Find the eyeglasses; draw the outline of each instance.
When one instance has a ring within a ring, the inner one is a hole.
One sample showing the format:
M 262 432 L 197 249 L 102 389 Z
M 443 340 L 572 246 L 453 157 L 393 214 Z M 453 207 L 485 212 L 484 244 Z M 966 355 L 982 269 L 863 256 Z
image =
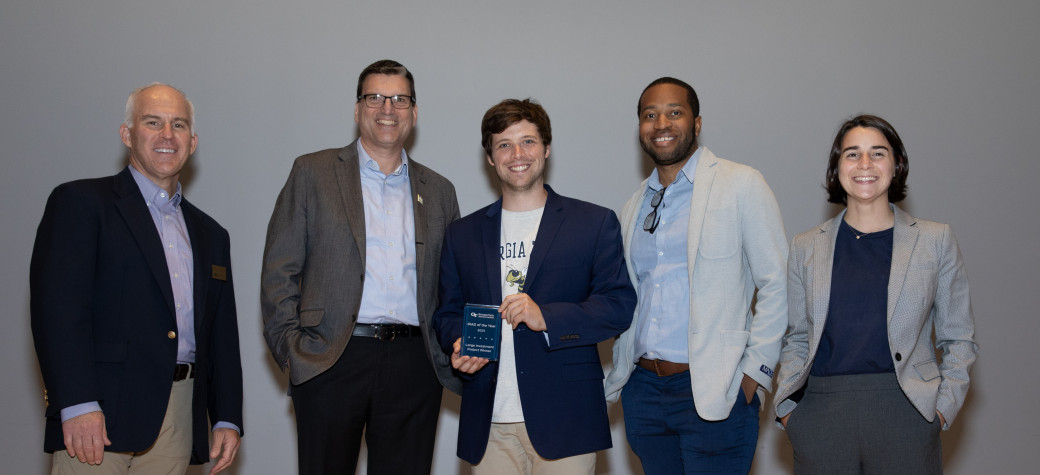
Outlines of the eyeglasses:
M 412 96 L 404 95 L 385 96 L 380 94 L 364 94 L 357 97 L 360 102 L 363 99 L 367 107 L 372 108 L 381 108 L 388 98 L 393 108 L 400 109 L 406 109 L 412 106 L 416 102 Z
M 660 217 L 657 212 L 663 198 L 666 188 L 661 188 L 653 197 L 650 204 L 653 209 L 646 217 L 643 224 L 643 230 L 653 234 L 660 223 Z

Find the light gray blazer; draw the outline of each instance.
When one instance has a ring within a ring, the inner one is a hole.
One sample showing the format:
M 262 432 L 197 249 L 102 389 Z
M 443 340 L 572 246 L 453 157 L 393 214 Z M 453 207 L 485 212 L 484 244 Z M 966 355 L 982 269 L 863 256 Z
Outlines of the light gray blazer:
M 365 267 L 366 231 L 356 140 L 345 148 L 324 150 L 297 158 L 287 181 L 278 198 L 269 224 L 261 274 L 261 307 L 266 341 L 276 361 L 283 370 L 289 367 L 291 383 L 300 384 L 327 370 L 339 359 L 350 339 L 361 303 Z M 461 381 L 453 375 L 448 357 L 442 350 L 431 327 L 433 313 L 436 309 L 441 248 L 446 226 L 460 216 L 454 187 L 448 180 L 408 157 L 408 168 L 414 213 L 418 316 L 431 364 L 443 385 L 457 393 L 461 391 Z
M 939 410 L 946 420 L 945 430 L 952 423 L 962 405 L 969 386 L 969 370 L 977 355 L 968 282 L 961 255 L 950 227 L 945 224 L 916 219 L 892 204 L 895 216 L 887 308 L 889 345 L 899 385 L 916 409 L 931 423 Z M 784 341 L 777 378 L 779 384 L 774 406 L 777 416 L 782 417 L 794 410 L 797 403 L 788 398 L 805 385 L 825 326 L 829 305 L 835 241 L 845 210 L 838 216 L 794 238 L 789 261 L 789 328 Z M 942 351 L 941 365 L 936 360 L 936 347 Z M 935 343 L 931 340 L 934 328 Z
M 705 147 L 696 167 L 687 241 L 687 264 L 690 285 L 689 352 L 693 398 L 699 416 L 707 420 L 722 420 L 728 417 L 739 391 L 743 375 L 747 374 L 768 390 L 772 387 L 773 370 L 779 356 L 781 339 L 787 324 L 786 277 L 787 241 L 776 199 L 760 173 L 752 168 L 717 157 Z M 604 384 L 608 400 L 616 402 L 640 355 L 635 354 L 635 329 L 638 325 L 639 311 L 637 306 L 632 326 L 616 340 L 613 349 L 613 367 Z M 621 218 L 626 261 L 631 262 L 631 244 L 634 233 L 643 232 L 639 213 L 647 183 L 645 179 L 623 208 Z M 633 284 L 637 283 L 633 265 L 628 265 L 629 274 Z M 750 307 L 757 287 L 758 294 L 755 314 Z M 640 298 L 639 305 L 647 304 Z

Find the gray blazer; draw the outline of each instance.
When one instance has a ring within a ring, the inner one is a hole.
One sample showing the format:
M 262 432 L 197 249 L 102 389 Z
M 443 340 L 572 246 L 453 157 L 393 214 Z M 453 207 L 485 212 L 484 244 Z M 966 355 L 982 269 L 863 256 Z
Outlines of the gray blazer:
M 261 306 L 266 341 L 276 361 L 283 370 L 288 367 L 292 384 L 300 384 L 327 370 L 339 359 L 350 339 L 360 308 L 365 270 L 366 229 L 356 140 L 345 148 L 324 150 L 297 158 L 288 179 L 277 200 L 268 228 L 261 275 Z M 432 315 L 436 308 L 441 248 L 446 225 L 460 216 L 454 187 L 448 180 L 408 157 L 415 230 L 418 317 L 431 363 L 442 385 L 457 393 L 461 391 L 461 381 L 453 375 L 449 360 L 431 329 Z
M 744 374 L 748 375 L 767 390 L 771 389 L 773 370 L 779 356 L 781 339 L 787 325 L 786 286 L 786 263 L 788 247 L 778 204 L 772 192 L 759 172 L 750 167 L 720 158 L 705 147 L 696 166 L 687 241 L 687 265 L 690 287 L 689 342 L 688 354 L 693 397 L 698 415 L 709 421 L 726 420 L 736 400 Z M 613 347 L 613 368 L 606 378 L 605 389 L 609 401 L 616 401 L 635 366 L 635 329 L 638 325 L 638 306 L 631 328 L 619 336 Z M 647 184 L 645 179 L 622 209 L 621 222 L 626 261 L 631 262 L 631 244 L 634 233 L 641 232 L 642 217 L 637 216 Z M 632 264 L 628 269 L 633 284 L 639 287 Z M 752 302 L 757 287 L 756 312 L 752 313 Z
M 959 248 L 948 225 L 914 218 L 893 205 L 895 219 L 887 308 L 889 344 L 899 385 L 916 409 L 931 423 L 939 410 L 946 420 L 945 430 L 952 423 L 962 405 L 969 386 L 969 370 L 977 355 L 968 282 Z M 782 347 L 775 407 L 778 418 L 793 412 L 797 404 L 790 396 L 804 386 L 821 338 L 829 306 L 835 240 L 845 211 L 836 217 L 794 238 L 788 263 L 789 327 Z M 936 347 L 942 350 L 941 365 L 936 358 Z

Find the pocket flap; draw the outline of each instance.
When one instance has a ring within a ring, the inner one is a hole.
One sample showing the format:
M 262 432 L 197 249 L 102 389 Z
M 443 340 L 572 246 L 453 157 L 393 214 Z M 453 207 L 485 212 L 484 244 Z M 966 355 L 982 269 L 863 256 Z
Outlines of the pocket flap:
M 940 376 L 939 369 L 936 360 L 929 360 L 924 362 L 919 363 L 914 366 L 921 377 L 924 381 L 929 381 Z

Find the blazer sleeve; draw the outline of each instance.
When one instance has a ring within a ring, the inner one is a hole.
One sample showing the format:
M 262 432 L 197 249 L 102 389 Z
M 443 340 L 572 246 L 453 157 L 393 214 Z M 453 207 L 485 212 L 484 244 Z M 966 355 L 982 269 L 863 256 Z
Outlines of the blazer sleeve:
M 604 210 L 596 228 L 593 257 L 589 271 L 589 295 L 581 302 L 537 302 L 544 318 L 549 336 L 549 351 L 593 344 L 618 336 L 631 325 L 636 302 L 636 294 L 630 280 L 624 258 L 620 225 L 614 211 Z M 582 240 L 575 245 L 586 246 L 588 241 Z M 575 276 L 564 276 L 564 278 L 578 278 Z
M 93 308 L 94 281 L 101 215 L 100 204 L 96 198 L 71 184 L 65 184 L 55 189 L 49 197 L 36 237 L 30 265 L 30 317 L 34 342 L 49 401 L 47 412 L 49 416 L 67 407 L 86 402 L 100 400 L 102 396 L 95 371 Z
M 777 372 L 778 398 L 784 398 L 776 401 L 776 415 L 781 418 L 793 411 L 798 403 L 789 397 L 800 388 L 793 388 L 800 371 L 806 367 L 809 351 L 809 319 L 806 302 L 807 297 L 805 276 L 806 268 L 804 261 L 806 253 L 806 245 L 800 245 L 797 236 L 792 243 L 788 264 L 787 282 L 788 312 L 788 325 L 787 332 L 782 341 L 779 365 Z
M 309 171 L 297 159 L 286 183 L 278 196 L 268 227 L 261 272 L 261 308 L 264 326 L 263 334 L 277 364 L 284 370 L 288 365 L 292 340 L 299 334 L 300 322 L 298 309 L 301 297 L 301 277 L 306 262 L 307 224 L 307 196 L 311 186 L 307 176 Z
M 226 271 L 226 280 L 222 283 L 220 293 L 216 296 L 217 300 L 211 342 L 212 364 L 213 370 L 208 405 L 210 422 L 227 422 L 233 424 L 239 428 L 240 435 L 244 435 L 243 404 L 243 381 L 236 307 L 230 253 L 230 239 L 226 230 L 219 229 L 219 241 L 223 249 L 222 256 L 224 262 L 228 263 Z
M 742 372 L 752 378 L 768 391 L 772 388 L 772 370 L 776 365 L 779 357 L 781 342 L 788 324 L 787 266 L 788 246 L 779 207 L 772 192 L 759 172 L 753 171 L 743 187 L 743 202 L 740 207 L 743 249 L 754 283 L 758 290 L 755 316 L 751 323 L 749 339 L 740 364 Z
M 940 369 L 941 378 L 936 407 L 946 420 L 946 429 L 952 424 L 964 402 L 969 385 L 969 371 L 977 357 L 978 347 L 974 339 L 974 324 L 969 292 L 968 281 L 962 256 L 949 225 L 943 225 L 942 238 L 940 242 L 940 253 L 942 257 L 939 263 L 937 289 L 932 311 L 934 326 L 936 345 L 943 355 Z
M 440 304 L 433 317 L 433 324 L 442 350 L 448 354 L 453 353 L 454 342 L 462 336 L 462 312 L 465 304 L 462 292 L 462 284 L 455 255 L 454 242 L 452 237 L 455 226 L 449 226 L 445 234 L 441 253 L 439 283 L 439 296 Z

